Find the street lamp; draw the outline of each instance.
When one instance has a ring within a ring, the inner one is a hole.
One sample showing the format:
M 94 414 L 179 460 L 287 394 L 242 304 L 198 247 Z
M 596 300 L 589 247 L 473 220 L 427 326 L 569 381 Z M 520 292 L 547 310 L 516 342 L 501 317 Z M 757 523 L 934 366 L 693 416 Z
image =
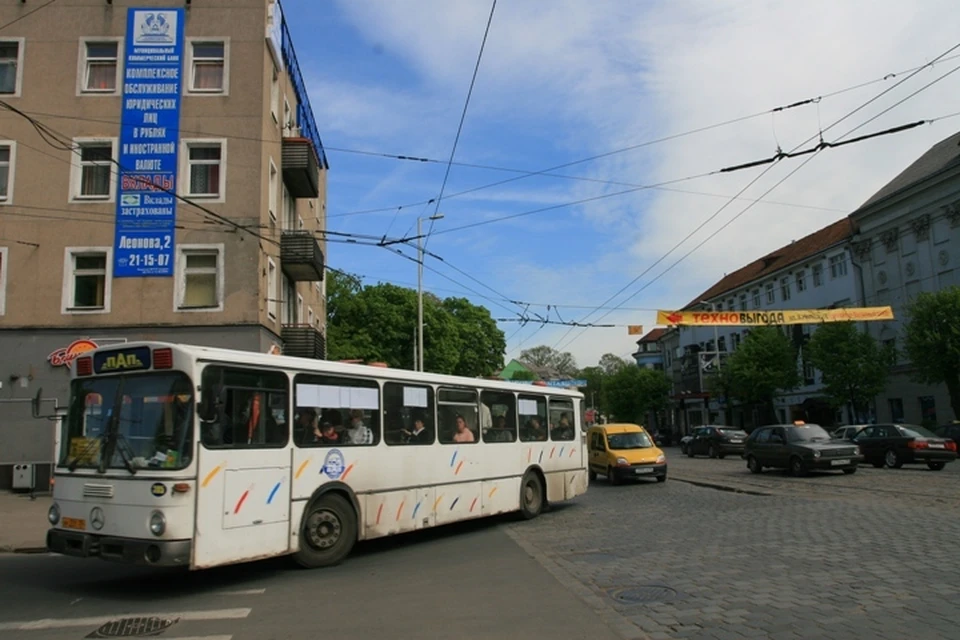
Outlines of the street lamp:
M 424 371 L 423 338 L 423 265 L 424 256 L 423 252 L 422 221 L 426 219 L 432 221 L 438 220 L 444 218 L 443 214 L 437 214 L 426 218 L 422 217 L 417 217 L 418 261 L 418 313 L 417 336 L 417 360 L 415 369 L 422 372 Z

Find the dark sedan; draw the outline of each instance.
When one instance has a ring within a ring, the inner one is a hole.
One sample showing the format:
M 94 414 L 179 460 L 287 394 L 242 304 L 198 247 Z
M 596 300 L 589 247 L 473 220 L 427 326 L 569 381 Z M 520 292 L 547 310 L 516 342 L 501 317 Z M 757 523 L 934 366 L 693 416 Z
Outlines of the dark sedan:
M 744 450 L 744 444 L 748 436 L 746 432 L 736 427 L 720 426 L 703 426 L 695 429 L 692 435 L 692 439 L 687 443 L 686 452 L 689 457 L 693 457 L 698 454 L 721 459 L 730 454 L 740 455 Z
M 860 448 L 866 461 L 879 468 L 885 465 L 891 468 L 900 468 L 904 464 L 925 464 L 932 470 L 938 471 L 957 458 L 957 446 L 954 441 L 937 435 L 923 427 L 904 424 L 879 424 L 867 426 L 857 434 L 854 440 Z
M 854 474 L 862 457 L 856 444 L 831 439 L 830 434 L 818 425 L 798 422 L 793 424 L 763 426 L 753 431 L 747 439 L 743 455 L 751 472 L 760 474 L 764 467 L 785 468 L 794 476 L 805 476 L 811 470 L 842 470 L 844 474 Z
M 960 448 L 960 421 L 955 421 L 955 422 L 937 427 L 934 432 L 940 437 L 953 440 L 956 445 Z

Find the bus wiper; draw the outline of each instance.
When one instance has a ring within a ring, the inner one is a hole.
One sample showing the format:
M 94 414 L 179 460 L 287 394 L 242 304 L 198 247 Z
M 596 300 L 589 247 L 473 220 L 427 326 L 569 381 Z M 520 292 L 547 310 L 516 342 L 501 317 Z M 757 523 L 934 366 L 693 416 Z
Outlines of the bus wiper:
M 116 444 L 126 468 L 132 475 L 136 475 L 137 469 L 133 463 L 134 455 L 132 447 L 130 445 L 128 440 L 119 431 L 115 434 L 116 440 Z
M 122 403 L 123 395 L 124 378 L 121 377 L 116 392 L 107 429 L 104 435 L 105 439 L 105 444 L 101 451 L 100 462 L 98 468 L 98 473 L 102 474 L 106 473 L 107 467 L 112 459 L 116 447 L 119 434 L 120 415 L 123 407 Z M 123 454 L 121 449 L 121 456 L 123 459 Z M 126 464 L 126 458 L 124 460 Z

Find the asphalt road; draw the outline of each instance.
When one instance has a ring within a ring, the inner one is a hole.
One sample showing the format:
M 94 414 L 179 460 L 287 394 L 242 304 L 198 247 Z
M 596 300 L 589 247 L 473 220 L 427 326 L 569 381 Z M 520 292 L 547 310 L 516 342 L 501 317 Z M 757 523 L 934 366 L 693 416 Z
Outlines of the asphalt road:
M 35 640 L 79 640 L 109 621 L 131 616 L 180 619 L 158 636 L 163 640 L 263 640 L 325 637 L 341 639 L 366 638 L 428 639 L 575 638 L 613 640 L 619 638 L 591 608 L 558 581 L 504 532 L 501 519 L 360 545 L 356 554 L 340 567 L 317 571 L 300 570 L 285 559 L 197 572 L 147 570 L 49 555 L 0 555 L 0 638 Z
M 599 478 L 587 494 L 530 522 L 493 519 L 365 544 L 341 567 L 320 571 L 300 570 L 284 559 L 197 573 L 146 570 L 52 556 L 0 556 L 0 639 L 61 640 L 84 638 L 105 622 L 136 615 L 178 620 L 159 637 L 166 640 L 213 640 L 333 637 L 338 639 L 367 638 L 627 638 L 720 640 L 755 637 L 774 640 L 803 638 L 919 640 L 960 637 L 960 572 L 955 548 L 960 537 L 960 463 L 941 472 L 861 468 L 856 475 L 823 474 L 797 480 L 775 470 L 754 477 L 740 459 L 688 459 L 669 449 L 670 479 L 662 484 L 646 481 L 614 487 Z M 739 493 L 699 485 L 738 487 Z

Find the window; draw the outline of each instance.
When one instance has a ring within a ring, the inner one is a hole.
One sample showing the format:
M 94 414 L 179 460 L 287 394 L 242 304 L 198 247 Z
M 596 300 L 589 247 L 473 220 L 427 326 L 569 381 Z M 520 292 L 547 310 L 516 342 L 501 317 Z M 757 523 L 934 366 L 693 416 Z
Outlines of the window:
M 768 283 L 765 285 L 766 297 L 767 304 L 771 304 L 775 302 L 775 298 L 774 283 Z
M 518 412 L 520 420 L 520 441 L 529 442 L 546 441 L 548 437 L 547 430 L 547 405 L 545 397 L 520 394 Z
M 224 271 L 222 263 L 223 245 L 181 245 L 177 247 L 178 255 L 177 268 L 178 272 L 177 295 L 177 310 L 219 311 L 223 310 L 223 287 Z
M 303 296 L 297 293 L 296 298 L 296 325 L 303 325 L 303 316 L 304 304 Z
M 8 248 L 4 247 L 0 247 L 0 315 L 5 315 L 5 303 L 8 263 Z
M 283 184 L 281 194 L 282 202 L 283 230 L 298 230 L 296 210 L 296 204 L 295 200 L 285 184 Z
M 278 172 L 276 167 L 272 158 L 269 158 L 269 165 L 268 192 L 268 211 L 271 221 L 276 222 L 277 218 L 277 199 L 278 177 Z
M 816 287 L 822 286 L 823 282 L 823 268 L 821 264 L 812 266 L 812 276 L 813 286 Z
M 16 149 L 16 143 L 13 141 L 0 141 L 0 204 L 7 204 L 13 201 L 13 183 Z
M 272 70 L 272 78 L 270 91 L 271 97 L 271 115 L 275 123 L 280 123 L 279 114 L 279 76 L 275 66 Z
M 278 296 L 278 281 L 276 265 L 272 259 L 268 258 L 267 289 L 267 309 L 268 317 L 273 320 L 277 319 Z
M 740 310 L 745 311 L 747 310 L 747 294 L 742 292 L 739 296 L 739 306 Z
M 429 445 L 435 443 L 434 407 L 434 389 L 430 386 L 389 382 L 384 384 L 383 394 L 384 402 L 384 440 L 389 445 L 409 444 L 414 445 Z
M 891 417 L 891 421 L 897 423 L 903 422 L 904 416 L 903 402 L 901 398 L 890 398 L 888 401 Z
M 312 308 L 308 306 L 307 309 L 307 323 L 310 327 L 314 326 L 314 312 Z
M 829 257 L 830 274 L 832 279 L 838 278 L 847 275 L 847 266 L 845 258 L 843 254 Z
M 80 93 L 117 94 L 118 78 L 119 66 L 118 62 L 119 42 L 115 40 L 103 41 L 86 41 L 82 40 L 80 44 L 81 49 L 80 54 L 81 65 L 80 74 Z
M 760 308 L 761 304 L 761 298 L 760 289 L 758 288 L 753 290 L 753 304 L 754 308 Z
M 465 444 L 478 442 L 478 417 L 477 394 L 473 389 L 441 387 L 438 392 L 438 433 L 440 444 Z
M 291 108 L 288 99 L 284 96 L 282 130 L 282 135 L 289 135 L 293 132 L 291 130 L 294 125 L 291 115 Z
M 228 62 L 229 44 L 227 39 L 207 40 L 190 39 L 188 49 L 190 76 L 188 87 L 191 93 L 226 94 L 229 88 L 229 67 Z
M 734 350 L 739 347 L 741 341 L 741 337 L 740 333 L 732 333 L 731 336 L 731 341 L 732 349 Z
M 95 200 L 100 201 L 112 201 L 114 196 L 113 161 L 115 154 L 115 140 L 109 139 L 75 139 L 72 160 L 72 201 L 79 201 Z
M 185 166 L 183 172 L 188 175 L 182 195 L 206 198 L 220 202 L 224 202 L 225 179 L 226 139 L 218 140 L 190 140 L 184 141 L 183 155 Z
M 572 400 L 555 398 L 549 398 L 549 416 L 550 438 L 555 441 L 570 441 L 574 440 L 575 434 L 575 423 Z
M 289 384 L 287 376 L 281 372 L 237 368 L 208 365 L 203 371 L 201 379 L 201 401 L 198 413 L 201 423 L 201 441 L 206 448 L 248 449 L 285 447 L 287 443 L 289 430 L 288 410 Z
M 7 39 L 0 41 L 0 95 L 20 96 L 22 73 L 22 58 L 24 41 L 21 37 L 16 39 Z
M 805 275 L 805 271 L 801 270 L 795 273 L 795 278 L 796 288 L 798 292 L 803 292 L 806 288 Z
M 785 301 L 789 300 L 791 297 L 791 292 L 790 281 L 789 277 L 785 277 L 780 280 L 782 300 Z
M 378 383 L 374 380 L 355 378 L 325 376 L 297 375 L 295 379 L 295 408 L 297 419 L 294 435 L 296 444 L 303 446 L 375 446 L 380 440 L 380 396 Z
M 86 312 L 105 313 L 110 311 L 112 249 L 103 247 L 75 248 L 68 247 L 65 251 L 62 313 L 81 313 Z
M 516 399 L 513 393 L 497 391 L 481 391 L 481 429 L 484 442 L 514 442 L 517 438 L 517 420 Z
M 920 409 L 922 425 L 925 426 L 929 424 L 937 425 L 937 415 L 935 402 L 935 398 L 932 396 L 923 396 L 918 398 Z

